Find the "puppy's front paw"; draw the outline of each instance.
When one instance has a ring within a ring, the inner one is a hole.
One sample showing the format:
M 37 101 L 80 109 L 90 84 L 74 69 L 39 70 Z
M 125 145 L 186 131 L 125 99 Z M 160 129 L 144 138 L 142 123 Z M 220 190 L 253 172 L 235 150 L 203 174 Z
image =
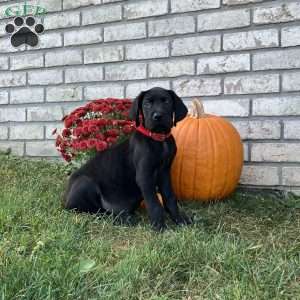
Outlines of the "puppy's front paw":
M 179 214 L 175 219 L 174 217 L 174 223 L 175 221 L 176 225 L 182 226 L 186 225 L 190 225 L 193 224 L 193 219 L 185 214 L 183 213 Z
M 151 225 L 154 231 L 159 232 L 164 232 L 167 228 L 165 224 L 165 222 L 159 222 L 155 221 L 151 223 Z

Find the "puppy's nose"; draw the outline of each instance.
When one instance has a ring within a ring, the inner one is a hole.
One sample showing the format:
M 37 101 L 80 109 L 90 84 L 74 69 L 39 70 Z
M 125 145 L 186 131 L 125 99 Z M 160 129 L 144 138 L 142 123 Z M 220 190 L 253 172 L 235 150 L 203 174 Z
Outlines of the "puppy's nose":
M 162 115 L 159 113 L 156 112 L 152 114 L 154 115 L 152 116 L 153 120 L 158 121 L 162 118 Z

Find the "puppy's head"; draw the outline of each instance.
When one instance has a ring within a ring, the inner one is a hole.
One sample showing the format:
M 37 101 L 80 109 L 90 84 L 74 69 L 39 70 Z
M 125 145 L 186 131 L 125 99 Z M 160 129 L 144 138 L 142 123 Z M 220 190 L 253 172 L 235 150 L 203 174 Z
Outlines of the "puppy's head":
M 138 96 L 134 101 L 132 105 L 131 109 L 129 113 L 129 117 L 136 122 L 136 126 L 139 126 L 141 117 L 144 127 L 154 132 L 162 133 L 166 133 L 170 132 L 171 128 L 176 125 L 177 122 L 181 120 L 186 116 L 188 111 L 181 98 L 178 97 L 175 92 L 161 88 L 156 87 L 149 90 L 141 92 Z

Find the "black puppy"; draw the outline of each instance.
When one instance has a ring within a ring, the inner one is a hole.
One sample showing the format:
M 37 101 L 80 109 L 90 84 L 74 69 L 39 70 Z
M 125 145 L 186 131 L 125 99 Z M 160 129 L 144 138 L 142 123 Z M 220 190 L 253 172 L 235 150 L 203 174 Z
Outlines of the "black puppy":
M 172 127 L 186 116 L 187 109 L 183 102 L 173 91 L 160 88 L 153 88 L 141 93 L 134 101 L 129 114 L 130 118 L 136 122 L 136 130 L 128 140 L 108 150 L 99 153 L 91 159 L 77 171 L 72 174 L 69 181 L 69 185 L 64 198 L 65 208 L 85 212 L 95 213 L 100 212 L 109 212 L 127 219 L 140 205 L 144 198 L 153 228 L 159 230 L 165 229 L 164 208 L 170 215 L 171 219 L 178 225 L 189 224 L 191 220 L 183 214 L 179 212 L 176 199 L 172 190 L 170 178 L 170 167 L 176 152 L 176 146 L 174 138 L 170 133 Z M 160 203 L 156 194 L 158 190 L 162 194 L 164 210 Z

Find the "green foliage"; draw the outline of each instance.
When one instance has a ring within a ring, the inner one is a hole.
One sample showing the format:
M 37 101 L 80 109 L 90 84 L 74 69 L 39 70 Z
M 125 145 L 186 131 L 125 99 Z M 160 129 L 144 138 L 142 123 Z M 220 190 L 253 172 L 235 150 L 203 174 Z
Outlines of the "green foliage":
M 60 201 L 66 179 L 66 170 L 64 165 L 58 163 L 20 159 L 0 154 L 0 299 L 56 299 L 119 299 L 148 299 L 155 300 L 178 299 L 299 299 L 300 291 L 300 255 L 300 241 L 299 237 L 300 223 L 299 199 L 292 197 L 282 199 L 272 194 L 259 194 L 239 192 L 226 202 L 207 205 L 196 203 L 182 203 L 183 208 L 191 214 L 195 215 L 196 224 L 186 228 L 176 228 L 170 223 L 170 228 L 165 234 L 156 234 L 151 230 L 144 210 L 140 210 L 140 224 L 135 227 L 115 226 L 111 218 L 72 213 L 63 210 Z

